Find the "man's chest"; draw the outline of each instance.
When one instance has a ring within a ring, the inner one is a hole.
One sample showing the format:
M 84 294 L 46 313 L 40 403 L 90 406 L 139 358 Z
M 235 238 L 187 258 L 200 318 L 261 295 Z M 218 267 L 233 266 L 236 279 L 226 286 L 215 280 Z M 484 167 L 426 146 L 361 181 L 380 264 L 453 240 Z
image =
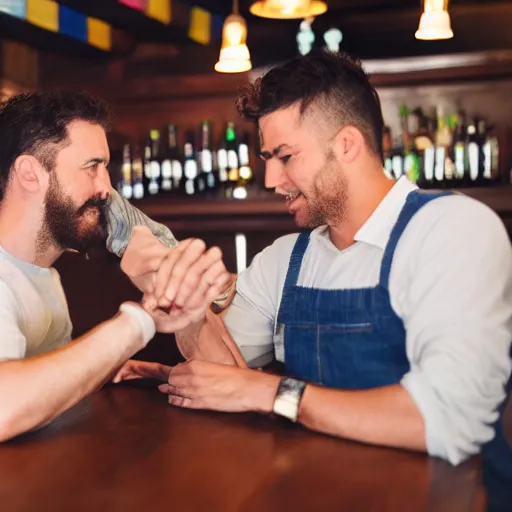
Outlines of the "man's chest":
M 381 268 L 383 253 L 382 249 L 371 245 L 357 242 L 343 251 L 335 251 L 318 242 L 310 245 L 304 255 L 297 284 L 309 288 L 318 288 L 330 290 L 335 289 L 347 289 L 373 287 L 378 285 Z

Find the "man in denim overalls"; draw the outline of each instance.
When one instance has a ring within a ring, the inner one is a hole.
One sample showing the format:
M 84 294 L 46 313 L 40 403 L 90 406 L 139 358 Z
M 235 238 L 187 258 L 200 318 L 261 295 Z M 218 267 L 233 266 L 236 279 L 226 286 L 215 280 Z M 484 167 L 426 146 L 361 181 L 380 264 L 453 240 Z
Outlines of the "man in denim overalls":
M 305 56 L 275 68 L 247 88 L 237 103 L 245 118 L 258 122 L 262 157 L 266 163 L 266 186 L 281 194 L 302 233 L 282 237 L 255 257 L 249 269 L 238 277 L 236 296 L 224 319 L 227 329 L 251 368 L 263 366 L 274 358 L 285 363 L 285 378 L 246 368 L 196 360 L 175 367 L 162 391 L 169 393 L 170 403 L 183 407 L 277 413 L 316 431 L 369 443 L 423 451 L 456 464 L 477 452 L 494 437 L 499 405 L 504 401 L 511 368 L 510 351 L 512 336 L 512 253 L 507 233 L 496 214 L 479 202 L 459 194 L 421 191 L 404 176 L 395 183 L 384 175 L 382 161 L 382 115 L 378 96 L 359 64 L 344 55 L 324 53 Z M 196 359 L 201 359 L 200 347 L 216 336 L 228 336 L 221 325 L 216 334 L 208 322 L 198 328 Z

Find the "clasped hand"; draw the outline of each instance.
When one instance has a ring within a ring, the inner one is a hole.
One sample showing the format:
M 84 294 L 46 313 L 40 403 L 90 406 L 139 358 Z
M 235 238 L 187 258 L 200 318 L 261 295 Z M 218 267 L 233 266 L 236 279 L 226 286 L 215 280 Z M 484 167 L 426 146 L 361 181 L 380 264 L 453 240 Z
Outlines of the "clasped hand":
M 215 298 L 222 294 L 230 284 L 231 276 L 227 271 L 222 260 L 222 252 L 218 247 L 206 248 L 206 244 L 201 239 L 189 239 L 182 241 L 174 248 L 168 248 L 158 241 L 146 227 L 135 227 L 132 231 L 132 236 L 121 261 L 121 268 L 138 288 L 144 293 L 142 305 L 152 316 L 155 322 L 157 331 L 167 333 L 178 331 L 202 320 L 207 309 Z

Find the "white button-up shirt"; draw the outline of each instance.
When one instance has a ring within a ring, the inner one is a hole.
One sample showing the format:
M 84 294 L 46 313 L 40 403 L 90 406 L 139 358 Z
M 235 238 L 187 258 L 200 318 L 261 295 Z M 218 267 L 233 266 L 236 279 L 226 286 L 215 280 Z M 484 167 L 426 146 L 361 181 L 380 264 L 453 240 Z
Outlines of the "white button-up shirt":
M 427 451 L 456 463 L 479 451 L 479 447 L 495 435 L 491 426 L 497 417 L 496 408 L 505 396 L 504 387 L 511 373 L 510 347 L 512 340 L 512 250 L 509 238 L 499 217 L 488 207 L 469 197 L 458 194 L 439 198 L 422 207 L 410 221 L 398 243 L 392 263 L 389 285 L 391 305 L 404 324 L 406 331 L 406 351 L 411 370 L 400 381 L 419 408 L 425 422 Z M 332 243 L 325 225 L 313 231 L 302 264 L 297 285 L 327 289 L 342 289 L 372 287 L 378 284 L 382 259 L 390 234 L 408 194 L 417 187 L 403 177 L 394 186 L 356 235 L 354 244 L 341 252 Z M 251 265 L 238 279 L 236 297 L 225 318 L 227 326 L 250 366 L 260 366 L 275 357 L 284 362 L 284 347 L 274 331 L 291 253 L 298 234 L 283 236 L 255 257 Z

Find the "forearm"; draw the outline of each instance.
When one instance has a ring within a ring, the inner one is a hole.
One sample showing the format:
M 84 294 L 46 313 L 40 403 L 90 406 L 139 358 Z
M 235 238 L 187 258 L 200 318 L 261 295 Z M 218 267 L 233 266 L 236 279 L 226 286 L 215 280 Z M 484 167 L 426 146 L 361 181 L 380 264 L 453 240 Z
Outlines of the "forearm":
M 106 243 L 107 249 L 121 258 L 131 238 L 132 230 L 135 226 L 146 226 L 161 243 L 168 247 L 175 247 L 177 242 L 171 231 L 167 227 L 152 220 L 139 210 L 133 206 L 130 202 L 120 196 L 116 190 L 112 189 L 111 194 L 111 199 L 107 215 L 108 227 L 108 235 Z
M 177 344 L 183 356 L 187 359 L 200 359 L 219 363 L 235 365 L 242 367 L 247 367 L 246 363 L 238 347 L 226 328 L 221 317 L 208 310 L 205 319 L 183 330 L 176 333 L 176 338 Z
M 47 423 L 103 384 L 116 368 L 120 366 L 143 346 L 141 331 L 127 313 L 122 313 L 59 350 L 36 358 L 2 363 L 0 369 L 0 441 L 6 440 L 26 431 L 36 428 Z
M 299 421 L 307 428 L 327 434 L 366 443 L 422 451 L 426 451 L 425 428 L 423 419 L 415 404 L 405 389 L 399 384 L 375 389 L 358 391 L 349 391 L 330 389 L 312 385 L 307 385 L 299 408 Z

